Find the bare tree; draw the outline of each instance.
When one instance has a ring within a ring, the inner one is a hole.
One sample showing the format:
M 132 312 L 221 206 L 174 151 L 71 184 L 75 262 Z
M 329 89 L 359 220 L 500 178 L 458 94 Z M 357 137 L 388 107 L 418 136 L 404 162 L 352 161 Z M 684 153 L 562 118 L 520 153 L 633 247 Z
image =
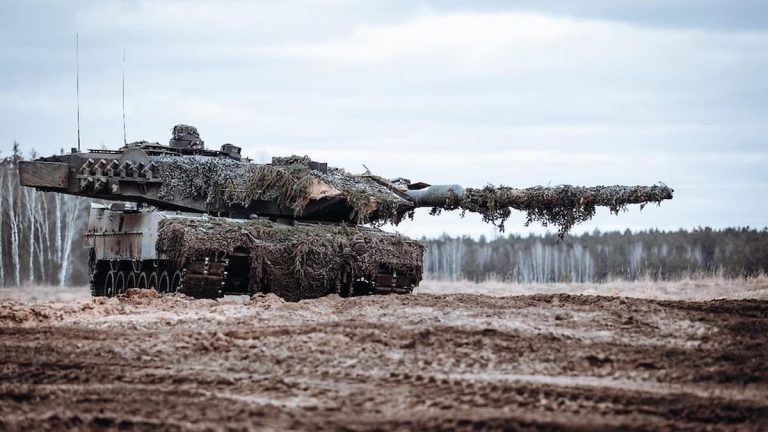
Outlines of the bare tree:
M 62 250 L 60 254 L 62 258 L 60 261 L 59 285 L 64 286 L 68 281 L 68 276 L 70 273 L 71 265 L 70 260 L 75 233 L 82 227 L 81 221 L 82 209 L 82 205 L 85 200 L 79 197 L 67 197 L 71 199 L 65 200 L 63 208 L 64 224 L 63 237 L 61 243 Z
M 19 219 L 16 210 L 17 203 L 16 196 L 17 188 L 13 186 L 17 182 L 14 174 L 15 170 L 15 163 L 12 162 L 11 168 L 7 172 L 7 192 L 5 195 L 8 202 L 7 209 L 8 209 L 10 228 L 10 242 L 12 266 L 14 274 L 14 283 L 17 288 L 21 283 L 19 250 Z
M 23 193 L 26 211 L 25 214 L 27 222 L 27 231 L 26 235 L 28 242 L 29 251 L 28 258 L 28 282 L 35 283 L 35 272 L 34 265 L 36 244 L 38 248 L 39 246 L 36 239 L 36 228 L 37 222 L 40 218 L 37 214 L 37 192 L 30 188 L 23 188 Z

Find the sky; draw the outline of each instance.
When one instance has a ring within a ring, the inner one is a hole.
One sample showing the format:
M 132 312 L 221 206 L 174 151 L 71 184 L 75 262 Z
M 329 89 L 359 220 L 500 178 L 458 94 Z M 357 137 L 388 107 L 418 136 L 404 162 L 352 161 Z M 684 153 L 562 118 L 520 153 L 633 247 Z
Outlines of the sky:
M 122 55 L 126 51 L 126 120 L 128 140 L 168 141 L 174 123 L 195 124 L 209 148 L 233 142 L 255 161 L 268 161 L 272 156 L 299 154 L 356 172 L 364 171 L 363 164 L 379 176 L 478 187 L 490 183 L 521 187 L 538 185 L 667 184 L 675 189 L 674 200 L 613 216 L 605 210 L 573 232 L 743 226 L 766 227 L 768 218 L 768 1 L 663 0 L 633 1 L 404 1 L 344 0 L 226 1 L 4 1 L 0 3 L 0 157 L 8 154 L 15 139 L 27 153 L 49 154 L 76 146 L 75 34 L 79 32 L 81 133 L 83 148 L 116 148 L 122 145 Z M 415 219 L 390 229 L 415 237 L 449 234 L 494 237 L 500 233 L 475 215 L 444 214 L 435 218 L 420 210 Z M 523 214 L 515 214 L 507 223 L 507 233 L 541 233 L 547 230 L 539 225 L 525 227 Z

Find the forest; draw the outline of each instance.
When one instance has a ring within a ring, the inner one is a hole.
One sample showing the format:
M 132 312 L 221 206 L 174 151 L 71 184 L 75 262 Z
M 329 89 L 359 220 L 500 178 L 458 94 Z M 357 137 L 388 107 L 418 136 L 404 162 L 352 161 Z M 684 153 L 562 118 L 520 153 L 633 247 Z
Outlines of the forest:
M 567 236 L 561 241 L 556 234 L 524 236 L 513 234 L 492 239 L 444 236 L 436 239 L 422 239 L 427 245 L 424 260 L 424 278 L 444 280 L 465 280 L 479 282 L 491 280 L 521 283 L 562 282 L 600 282 L 612 279 L 628 279 L 648 278 L 664 280 L 695 276 L 719 275 L 732 278 L 754 276 L 768 272 L 768 229 L 745 228 L 720 229 L 700 228 L 688 231 L 596 232 Z M 89 199 L 72 196 L 38 191 L 18 185 L 18 162 L 23 159 L 18 143 L 14 143 L 12 153 L 0 159 L 0 286 L 51 285 L 85 285 L 88 279 L 87 270 L 88 253 L 83 246 L 83 235 L 88 217 Z
M 492 240 L 444 236 L 438 239 L 424 239 L 428 248 L 425 255 L 425 277 L 446 280 L 468 280 L 477 282 L 492 280 L 523 283 L 570 282 L 602 282 L 613 279 L 632 280 L 647 278 L 655 280 L 672 280 L 688 277 L 722 276 L 727 278 L 750 277 L 768 273 L 768 229 L 730 228 L 719 230 L 708 228 L 698 228 L 693 230 L 666 231 L 654 230 L 635 232 L 595 232 L 578 235 L 569 235 L 562 241 L 556 234 L 523 236 L 510 235 Z
M 52 193 L 44 193 L 19 185 L 18 172 L 18 163 L 22 158 L 19 144 L 14 142 L 11 154 L 0 160 L 0 286 L 19 286 L 33 284 L 60 285 L 77 284 L 81 285 L 87 283 L 87 254 L 83 246 L 82 234 L 86 227 L 89 202 L 83 198 Z M 37 157 L 32 151 L 31 158 Z

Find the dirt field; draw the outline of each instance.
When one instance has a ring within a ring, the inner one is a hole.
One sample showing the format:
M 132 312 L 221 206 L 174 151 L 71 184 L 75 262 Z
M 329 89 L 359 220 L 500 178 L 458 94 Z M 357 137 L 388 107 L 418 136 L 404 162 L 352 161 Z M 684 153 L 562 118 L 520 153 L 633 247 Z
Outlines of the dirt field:
M 510 297 L 426 294 L 346 299 L 335 297 L 289 304 L 273 296 L 226 298 L 220 301 L 196 300 L 137 291 L 123 298 L 93 300 L 75 294 L 58 301 L 44 302 L 46 295 L 0 300 L 0 430 L 121 429 L 221 430 L 240 429 L 498 429 L 504 427 L 521 430 L 632 430 L 705 429 L 768 430 L 768 300 L 722 300 L 691 302 L 582 295 L 544 294 Z

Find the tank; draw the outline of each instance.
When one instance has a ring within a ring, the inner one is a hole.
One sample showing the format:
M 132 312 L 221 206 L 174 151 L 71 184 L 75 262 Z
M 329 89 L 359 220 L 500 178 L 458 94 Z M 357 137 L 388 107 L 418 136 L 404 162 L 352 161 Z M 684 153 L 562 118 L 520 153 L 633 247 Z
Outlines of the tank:
M 214 298 L 229 294 L 273 293 L 293 301 L 336 293 L 344 297 L 371 294 L 410 293 L 422 280 L 423 243 L 378 229 L 381 225 L 413 218 L 415 208 L 428 207 L 432 216 L 450 210 L 481 213 L 484 220 L 502 229 L 512 210 L 525 211 L 528 223 L 537 222 L 556 227 L 562 238 L 574 224 L 590 219 L 599 205 L 617 213 L 630 204 L 658 203 L 672 198 L 673 190 L 665 185 L 580 187 L 567 185 L 521 189 L 490 185 L 480 188 L 465 188 L 459 185 L 433 185 L 401 178 L 389 179 L 369 173 L 355 174 L 303 156 L 273 157 L 271 163 L 259 164 L 241 156 L 241 147 L 225 143 L 217 150 L 207 149 L 196 128 L 185 125 L 175 125 L 169 145 L 143 141 L 130 143 L 117 150 L 90 150 L 41 158 L 19 163 L 21 184 L 41 190 L 93 198 L 84 244 L 89 250 L 89 274 L 93 296 L 115 296 L 132 287 L 156 289 L 161 292 L 178 292 L 200 298 Z

